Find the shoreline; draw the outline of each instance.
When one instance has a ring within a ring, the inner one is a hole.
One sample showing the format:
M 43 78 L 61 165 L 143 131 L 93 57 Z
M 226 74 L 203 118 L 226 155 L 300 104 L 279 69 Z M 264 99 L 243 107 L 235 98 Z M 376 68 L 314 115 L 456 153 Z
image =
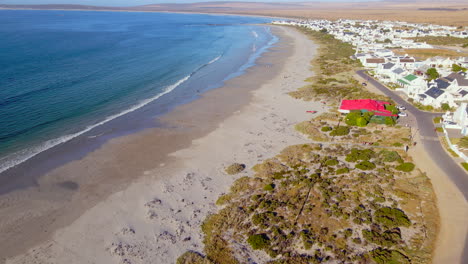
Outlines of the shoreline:
M 42 206 L 48 211 L 46 219 L 34 219 L 34 227 L 42 230 L 28 229 L 13 220 L 9 223 L 14 223 L 3 238 L 9 242 L 10 248 L 5 242 L 4 253 L 9 257 L 23 253 L 27 249 L 41 242 L 51 242 L 55 246 L 45 248 L 43 243 L 36 246 L 35 251 L 11 260 L 21 262 L 32 257 L 47 258 L 53 255 L 62 258 L 67 257 L 54 251 L 68 247 L 62 243 L 69 243 L 73 244 L 72 248 L 87 248 L 87 244 L 92 244 L 80 234 L 80 239 L 71 237 L 64 239 L 72 233 L 91 229 L 98 233 L 103 227 L 97 225 L 105 223 L 92 223 L 89 217 L 101 219 L 111 216 L 110 223 L 124 220 L 115 216 L 132 210 L 135 205 L 121 206 L 122 200 L 116 203 L 115 200 L 128 195 L 139 196 L 128 201 L 155 199 L 147 196 L 157 195 L 162 187 L 171 194 L 176 185 L 161 184 L 161 181 L 180 180 L 180 177 L 187 178 L 191 171 L 181 175 L 175 171 L 187 170 L 188 166 L 179 166 L 186 161 L 187 157 L 181 157 L 177 154 L 167 157 L 161 153 L 169 153 L 180 150 L 174 153 L 180 153 L 186 150 L 190 151 L 197 147 L 196 143 L 216 133 L 231 133 L 235 127 L 241 133 L 252 126 L 243 126 L 242 120 L 238 120 L 235 126 L 227 131 L 223 124 L 228 120 L 236 119 L 240 110 L 259 102 L 257 96 L 267 84 L 262 85 L 262 88 L 252 87 L 252 83 L 258 83 L 259 78 L 261 83 L 268 83 L 284 81 L 287 85 L 270 92 L 263 90 L 264 96 L 270 96 L 270 103 L 257 114 L 263 117 L 256 121 L 269 123 L 267 127 L 261 126 L 256 134 L 247 135 L 242 138 L 243 144 L 226 149 L 215 155 L 214 159 L 224 155 L 225 161 L 219 163 L 204 160 L 205 170 L 213 170 L 218 173 L 226 163 L 237 159 L 231 157 L 234 149 L 242 155 L 247 155 L 250 161 L 242 162 L 252 165 L 263 159 L 273 149 L 278 149 L 296 143 L 286 140 L 280 144 L 274 144 L 262 142 L 272 138 L 259 136 L 264 129 L 269 130 L 268 126 L 276 127 L 280 123 L 284 123 L 282 128 L 277 128 L 275 133 L 288 134 L 291 140 L 300 142 L 305 139 L 289 131 L 295 119 L 299 121 L 307 117 L 305 108 L 314 104 L 310 102 L 296 102 L 285 93 L 297 89 L 310 74 L 306 66 L 309 62 L 313 54 L 312 45 L 301 44 L 303 50 L 299 52 L 287 42 L 293 37 L 284 35 L 292 35 L 296 38 L 302 34 L 289 29 L 274 27 L 278 31 L 283 31 L 282 36 L 279 43 L 259 59 L 258 66 L 248 69 L 246 74 L 226 82 L 225 87 L 213 90 L 203 94 L 202 98 L 191 103 L 180 106 L 160 120 L 167 127 L 171 128 L 173 132 L 166 128 L 153 129 L 115 139 L 78 161 L 72 162 L 46 175 L 39 183 L 41 191 L 56 187 L 60 178 L 72 172 L 81 172 L 74 176 L 70 179 L 79 181 L 77 189 L 70 188 L 55 194 L 62 199 L 69 200 L 66 206 L 54 200 L 58 197 L 44 197 L 43 203 L 53 202 Z M 210 204 L 218 197 L 220 189 L 210 190 L 206 187 L 216 181 L 207 182 L 197 177 L 202 186 L 199 191 L 206 194 L 201 199 L 204 207 L 199 209 L 203 213 L 198 214 L 195 223 L 199 223 L 209 211 Z M 293 107 L 302 114 L 294 113 L 291 120 L 285 118 L 277 120 L 278 117 L 269 117 L 266 113 L 275 114 L 274 107 Z M 10 197 L 10 202 L 19 202 L 23 205 L 9 210 L 10 214 L 16 210 L 32 209 L 34 205 L 33 201 L 15 200 L 22 195 L 17 193 L 16 197 Z M 245 154 L 246 145 L 253 138 L 258 141 L 257 137 L 263 138 L 255 144 L 254 149 Z M 234 178 L 229 177 L 216 184 L 227 189 Z M 151 148 L 159 142 L 170 142 L 176 143 L 156 150 Z M 209 148 L 197 153 L 209 156 L 212 142 L 204 143 Z M 293 80 L 288 79 L 293 73 L 295 78 L 297 72 L 289 72 L 291 67 L 303 73 Z M 236 135 L 230 135 L 232 139 L 226 138 L 226 144 L 234 144 L 237 139 Z M 275 103 L 276 95 L 284 100 L 290 100 L 289 104 Z M 100 240 L 100 245 L 111 246 L 111 242 L 102 244 L 102 237 L 96 238 L 94 233 L 88 235 Z M 116 230 L 110 230 L 104 227 L 108 233 L 105 237 L 113 236 L 112 232 L 120 232 Z M 109 257 L 111 253 L 99 251 L 100 257 Z M 101 164 L 109 165 L 114 164 L 112 168 L 105 169 L 98 167 Z M 98 174 L 112 175 L 111 179 L 101 178 Z M 139 221 L 148 221 L 148 216 L 144 213 Z M 18 249 L 12 245 L 22 244 L 24 248 Z M 193 236 L 200 233 L 198 230 L 192 230 Z M 20 234 L 13 233 L 20 230 L 23 234 L 23 241 Z M 142 199 L 142 191 L 146 190 L 146 197 Z M 304 56 L 304 49 L 308 52 L 310 56 Z M 25 197 L 34 195 L 26 192 Z M 157 191 L 147 189 L 153 186 Z M 105 193 L 106 187 L 112 191 Z M 77 247 L 78 239 L 82 245 Z M 248 113 L 243 114 L 248 117 L 252 115 Z M 176 205 L 181 202 L 171 201 Z M 115 212 L 116 206 L 121 209 Z M 271 61 L 277 62 L 271 66 Z M 276 93 L 273 99 L 271 93 Z M 91 216 L 97 213 L 101 216 Z M 28 242 L 24 240 L 29 235 Z M 73 180 L 68 186 L 72 187 Z M 302 35 L 303 41 L 307 38 Z M 211 202 L 203 202 L 209 199 Z M 146 222 L 143 226 L 148 227 Z M 194 236 L 192 242 L 196 240 Z
M 41 176 L 67 163 L 81 159 L 89 153 L 99 148 L 110 140 L 118 137 L 140 132 L 146 129 L 156 128 L 161 125 L 157 122 L 160 117 L 168 113 L 178 106 L 199 99 L 205 92 L 222 87 L 228 81 L 246 73 L 249 68 L 256 66 L 256 61 L 277 42 L 277 37 L 270 32 L 270 26 L 266 24 L 254 24 L 256 30 L 266 31 L 263 34 L 268 35 L 269 40 L 256 50 L 239 56 L 241 63 L 237 63 L 233 66 L 225 67 L 227 63 L 223 61 L 219 64 L 210 65 L 221 59 L 222 55 L 196 69 L 188 75 L 165 87 L 169 89 L 150 97 L 141 99 L 115 113 L 109 113 L 71 133 L 65 133 L 36 144 L 29 148 L 17 152 L 31 153 L 18 156 L 15 160 L 7 160 L 14 165 L 6 165 L 7 169 L 0 168 L 0 195 L 19 189 L 33 187 Z M 214 68 L 223 68 L 217 73 L 212 73 Z M 17 153 L 11 152 L 12 156 Z M 248 23 L 244 25 L 251 27 Z

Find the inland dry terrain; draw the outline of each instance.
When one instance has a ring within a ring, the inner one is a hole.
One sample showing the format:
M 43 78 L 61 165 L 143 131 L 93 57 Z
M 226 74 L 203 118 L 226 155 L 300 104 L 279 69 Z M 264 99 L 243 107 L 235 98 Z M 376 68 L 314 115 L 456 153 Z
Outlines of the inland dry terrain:
M 432 1 L 414 0 L 412 1 L 394 1 L 362 2 L 351 1 L 329 2 L 285 2 L 281 3 L 243 2 L 223 2 L 217 1 L 196 3 L 174 4 L 157 4 L 129 7 L 120 7 L 73 5 L 60 4 L 38 5 L 0 5 L 0 9 L 49 9 L 94 10 L 130 11 L 151 12 L 180 12 L 229 14 L 246 15 L 256 15 L 305 19 L 321 19 L 334 20 L 341 19 L 384 20 L 403 21 L 419 23 L 430 23 L 443 25 L 468 26 L 468 4 L 464 0 Z
M 361 121 L 357 127 L 348 117 L 344 118 L 335 110 L 297 124 L 296 129 L 307 137 L 310 143 L 287 147 L 275 157 L 254 166 L 251 176 L 237 179 L 229 192 L 218 198 L 219 211 L 206 218 L 202 226 L 205 246 L 203 252 L 188 251 L 178 258 L 177 263 L 406 263 L 430 263 L 438 227 L 438 210 L 435 203 L 435 197 L 430 180 L 412 162 L 412 158 L 405 153 L 403 146 L 411 144 L 411 132 L 408 128 L 396 126 L 393 119 L 378 123 Z M 351 45 L 340 42 L 324 32 L 316 32 L 300 29 L 320 45 L 319 56 L 311 63 L 316 76 L 309 78 L 310 84 L 290 94 L 297 99 L 325 101 L 327 105 L 337 106 L 341 99 L 368 98 L 390 100 L 365 90 L 354 77 L 354 72 L 359 66 L 348 57 L 354 53 Z M 235 164 L 226 171 L 234 176 L 245 168 L 240 164 Z M 365 121 L 365 115 L 359 118 Z

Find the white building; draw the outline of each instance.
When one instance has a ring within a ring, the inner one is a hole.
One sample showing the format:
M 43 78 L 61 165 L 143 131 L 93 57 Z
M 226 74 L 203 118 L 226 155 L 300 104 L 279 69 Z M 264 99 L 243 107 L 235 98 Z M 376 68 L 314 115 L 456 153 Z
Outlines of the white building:
M 444 126 L 445 128 L 456 129 L 460 129 L 460 133 L 465 136 L 468 135 L 468 110 L 467 106 L 468 104 L 465 102 L 458 107 L 456 111 L 452 113 L 448 111 L 444 116 L 443 114 Z

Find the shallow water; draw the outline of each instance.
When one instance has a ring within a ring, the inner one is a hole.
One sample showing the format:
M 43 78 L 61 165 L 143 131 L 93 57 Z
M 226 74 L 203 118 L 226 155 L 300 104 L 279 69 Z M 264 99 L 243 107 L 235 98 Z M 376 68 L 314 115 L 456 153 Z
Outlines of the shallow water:
M 266 27 L 253 26 L 249 24 L 268 22 L 268 19 L 248 17 L 203 15 L 115 12 L 2 10 L 0 14 L 0 96 L 0 172 L 18 164 L 39 153 L 87 132 L 100 125 L 138 109 L 157 100 L 169 100 L 173 103 L 184 103 L 168 96 L 179 88 L 178 94 L 185 92 L 183 99 L 194 98 L 198 93 L 218 86 L 225 80 L 241 74 L 243 70 L 252 65 L 260 52 L 273 43 L 274 38 Z M 194 90 L 191 84 L 198 85 Z

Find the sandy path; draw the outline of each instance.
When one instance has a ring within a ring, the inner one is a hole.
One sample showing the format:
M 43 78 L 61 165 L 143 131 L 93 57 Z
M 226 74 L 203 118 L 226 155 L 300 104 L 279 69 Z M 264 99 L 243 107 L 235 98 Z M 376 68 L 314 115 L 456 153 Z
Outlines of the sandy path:
M 409 153 L 413 158 L 417 166 L 426 173 L 431 180 L 437 199 L 437 205 L 439 209 L 440 223 L 439 233 L 437 237 L 433 261 L 434 264 L 461 263 L 465 263 L 463 258 L 468 230 L 468 204 L 463 195 L 453 183 L 450 179 L 433 161 L 422 145 L 418 144 L 415 148 L 410 149 Z M 416 137 L 416 142 L 421 142 L 420 137 Z
M 218 196 L 227 190 L 236 178 L 249 174 L 252 165 L 277 154 L 280 150 L 289 145 L 307 142 L 305 138 L 294 131 L 293 125 L 308 118 L 307 110 L 325 111 L 319 103 L 298 101 L 285 94 L 305 84 L 303 80 L 311 75 L 309 68 L 309 62 L 315 54 L 315 46 L 302 34 L 290 28 L 282 28 L 295 51 L 287 60 L 281 73 L 254 91 L 251 103 L 244 107 L 222 122 L 216 130 L 201 138 L 193 141 L 191 147 L 173 153 L 174 161 L 167 164 L 155 164 L 156 168 L 145 172 L 146 176 L 137 181 L 124 190 L 114 194 L 87 211 L 70 225 L 55 232 L 51 239 L 33 248 L 23 255 L 7 260 L 7 263 L 173 263 L 180 254 L 187 250 L 202 250 L 202 237 L 200 233 L 200 225 L 206 215 L 216 210 L 215 203 Z M 233 162 L 241 162 L 246 164 L 248 169 L 236 177 L 226 175 L 223 171 L 224 167 Z

